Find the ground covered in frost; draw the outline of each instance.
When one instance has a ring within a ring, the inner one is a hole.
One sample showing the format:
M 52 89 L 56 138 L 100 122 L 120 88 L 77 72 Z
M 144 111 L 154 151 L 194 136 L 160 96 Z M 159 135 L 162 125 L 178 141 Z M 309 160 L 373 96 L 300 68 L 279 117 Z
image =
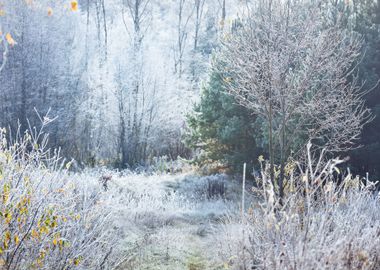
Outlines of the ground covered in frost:
M 120 240 L 126 256 L 121 265 L 120 269 L 188 269 L 192 270 L 201 269 L 223 269 L 226 261 L 232 258 L 224 258 L 222 253 L 231 254 L 227 249 L 234 248 L 224 244 L 222 240 L 227 231 L 234 233 L 234 225 L 236 220 L 236 234 L 239 229 L 241 190 L 241 183 L 224 175 L 219 175 L 203 177 L 190 174 L 159 174 L 149 175 L 129 173 L 112 173 L 112 179 L 109 183 L 109 188 L 103 196 L 105 203 L 114 205 L 115 225 L 120 231 Z M 225 185 L 225 192 L 223 196 L 209 196 L 209 182 Z M 93 177 L 97 177 L 100 173 L 94 173 Z

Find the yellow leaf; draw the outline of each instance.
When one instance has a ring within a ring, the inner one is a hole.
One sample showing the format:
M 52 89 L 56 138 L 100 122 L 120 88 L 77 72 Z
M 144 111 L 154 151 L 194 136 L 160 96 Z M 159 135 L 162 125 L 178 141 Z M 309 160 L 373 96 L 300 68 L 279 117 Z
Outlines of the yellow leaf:
M 12 218 L 12 214 L 11 213 L 7 213 L 6 212 L 5 217 L 6 224 L 9 224 L 11 222 Z
M 58 242 L 59 241 L 55 238 L 53 241 L 53 245 L 56 246 Z
M 18 236 L 16 235 L 14 236 L 14 240 L 16 244 L 17 246 L 20 241 Z
M 78 9 L 78 2 L 76 1 L 71 1 L 71 10 L 73 11 L 77 11 Z
M 39 230 L 41 234 L 48 234 L 49 232 L 49 228 L 46 226 L 41 226 Z
M 37 231 L 33 229 L 31 233 L 32 237 L 37 238 L 39 237 L 39 233 Z
M 14 46 L 16 43 L 14 39 L 13 38 L 10 33 L 7 33 L 5 37 L 9 45 Z
M 6 231 L 5 236 L 6 243 L 7 241 L 8 243 L 11 239 L 11 235 L 10 231 Z
M 75 266 L 78 266 L 80 263 L 82 259 L 81 255 L 80 257 L 75 258 L 73 262 Z
M 53 9 L 50 7 L 49 6 L 47 10 L 48 16 L 52 16 L 53 14 Z

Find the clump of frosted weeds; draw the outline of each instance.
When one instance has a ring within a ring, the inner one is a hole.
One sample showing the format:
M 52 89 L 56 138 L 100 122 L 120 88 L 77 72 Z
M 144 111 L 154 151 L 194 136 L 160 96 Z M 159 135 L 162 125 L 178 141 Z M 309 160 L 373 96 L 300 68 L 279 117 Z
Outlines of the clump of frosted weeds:
M 231 223 L 225 226 L 225 233 L 220 242 L 229 244 L 221 245 L 220 257 L 225 263 L 233 268 L 258 269 L 380 269 L 380 203 L 379 196 L 374 193 L 375 183 L 362 180 L 358 177 L 354 177 L 349 173 L 340 181 L 336 180 L 336 175 L 341 173 L 337 166 L 344 160 L 336 159 L 324 162 L 323 151 L 320 157 L 313 158 L 310 143 L 307 148 L 307 161 L 305 166 L 295 162 L 287 164 L 287 175 L 286 190 L 283 200 L 278 197 L 278 187 L 273 185 L 269 178 L 269 167 L 262 161 L 262 176 L 259 185 L 253 191 L 258 196 L 258 203 L 251 207 L 239 225 Z
M 113 221 L 113 209 L 101 203 L 104 195 L 96 182 L 83 183 L 77 176 L 68 173 L 70 163 L 60 159 L 59 152 L 47 149 L 47 135 L 43 133 L 43 129 L 51 120 L 47 117 L 43 117 L 41 129 L 31 128 L 22 135 L 19 131 L 13 140 L 9 139 L 4 128 L 0 132 L 0 269 L 97 269 L 109 269 L 117 264 L 121 256 L 121 250 L 117 244 L 116 238 L 118 233 Z

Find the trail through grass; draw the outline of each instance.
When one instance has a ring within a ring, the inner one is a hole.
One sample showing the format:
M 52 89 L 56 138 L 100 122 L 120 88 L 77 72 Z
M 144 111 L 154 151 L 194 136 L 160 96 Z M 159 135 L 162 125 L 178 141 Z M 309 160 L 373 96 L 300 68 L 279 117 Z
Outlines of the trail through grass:
M 238 217 L 239 207 L 240 183 L 223 175 L 201 177 L 187 174 L 173 175 L 160 175 L 146 176 L 134 174 L 129 175 L 120 175 L 113 179 L 109 189 L 110 196 L 109 200 L 115 200 L 120 217 L 119 221 L 124 233 L 122 239 L 128 255 L 122 266 L 123 269 L 187 269 L 191 270 L 206 269 L 223 269 L 223 264 L 217 255 L 218 249 L 216 240 L 224 231 L 224 222 Z M 210 198 L 208 192 L 209 182 L 216 182 L 225 184 L 225 194 Z

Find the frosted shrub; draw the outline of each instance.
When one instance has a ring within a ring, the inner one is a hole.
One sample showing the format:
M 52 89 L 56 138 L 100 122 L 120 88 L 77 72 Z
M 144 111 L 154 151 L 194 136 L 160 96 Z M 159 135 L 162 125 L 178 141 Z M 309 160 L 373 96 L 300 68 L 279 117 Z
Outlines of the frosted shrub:
M 229 257 L 235 259 L 228 262 L 235 267 L 242 267 L 248 269 L 380 269 L 380 199 L 374 194 L 375 183 L 363 181 L 358 177 L 354 177 L 349 173 L 343 176 L 339 184 L 336 179 L 341 173 L 337 166 L 344 161 L 337 158 L 326 162 L 322 153 L 320 157 L 313 158 L 310 143 L 307 149 L 306 166 L 295 162 L 288 164 L 284 200 L 279 200 L 277 186 L 272 184 L 270 180 L 268 166 L 262 160 L 262 172 L 259 186 L 252 191 L 258 196 L 258 203 L 252 206 L 244 217 L 242 225 L 232 231 L 232 225 L 226 227 L 226 237 L 234 232 L 234 236 L 223 240 L 233 242 L 231 247 L 223 253 L 224 259 Z
M 262 182 L 261 189 L 257 190 L 265 202 L 248 216 L 249 228 L 248 226 L 250 263 L 257 267 L 267 269 L 378 269 L 380 265 L 380 252 L 378 248 L 380 241 L 380 224 L 379 201 L 372 193 L 373 184 L 363 185 L 358 177 L 354 178 L 350 174 L 346 175 L 339 185 L 333 172 L 340 173 L 337 165 L 343 162 L 338 159 L 323 162 L 323 155 L 315 163 L 311 153 L 311 146 L 309 144 L 307 154 L 307 165 L 303 167 L 299 164 L 289 170 L 286 196 L 281 205 L 275 188 L 269 181 L 265 169 L 262 175 Z
M 117 262 L 119 250 L 112 237 L 117 235 L 111 220 L 112 210 L 100 203 L 102 195 L 99 189 L 95 189 L 77 182 L 68 172 L 69 164 L 59 158 L 59 151 L 52 151 L 47 149 L 47 135 L 41 131 L 33 128 L 23 134 L 18 133 L 14 141 L 8 140 L 6 130 L 0 130 L 0 269 L 108 269 Z M 43 128 L 50 120 L 46 117 L 43 121 Z

